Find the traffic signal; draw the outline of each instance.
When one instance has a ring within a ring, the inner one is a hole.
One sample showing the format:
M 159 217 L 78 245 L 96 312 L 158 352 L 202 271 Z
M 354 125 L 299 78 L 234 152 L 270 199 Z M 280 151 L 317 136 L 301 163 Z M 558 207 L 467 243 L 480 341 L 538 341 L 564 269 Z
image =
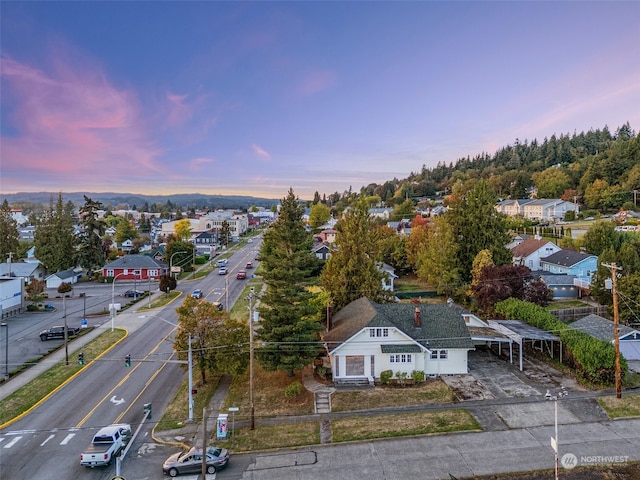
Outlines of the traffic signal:
M 82 352 L 81 351 L 78 355 L 78 364 L 80 365 L 84 365 L 84 353 Z
M 125 365 L 126 367 L 130 367 L 131 365 L 131 355 L 129 354 L 127 354 L 125 360 Z

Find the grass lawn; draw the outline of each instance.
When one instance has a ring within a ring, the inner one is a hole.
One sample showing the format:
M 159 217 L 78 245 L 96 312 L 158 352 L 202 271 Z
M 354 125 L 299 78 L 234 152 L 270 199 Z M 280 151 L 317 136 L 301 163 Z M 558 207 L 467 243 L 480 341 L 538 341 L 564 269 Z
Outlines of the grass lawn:
M 293 382 L 302 382 L 301 375 L 298 371 L 294 377 L 289 377 L 283 372 L 268 372 L 262 369 L 256 361 L 254 376 L 254 415 L 256 419 L 290 415 L 301 415 L 314 413 L 314 397 L 312 393 L 303 388 L 299 396 L 288 399 L 285 395 L 285 388 Z M 240 411 L 236 412 L 236 420 L 245 421 L 249 419 L 250 406 L 249 383 L 249 371 L 244 374 L 234 378 L 228 395 L 224 402 L 222 410 L 227 411 L 229 407 L 238 407 Z
M 439 433 L 459 431 L 480 430 L 480 426 L 474 417 L 467 411 L 463 409 L 451 410 L 420 412 L 407 412 L 379 415 L 353 416 L 349 418 L 333 420 L 331 422 L 333 437 L 333 442 L 358 441 L 379 438 Z
M 640 394 L 630 394 L 624 395 L 619 399 L 615 396 L 604 397 L 598 399 L 598 402 L 601 406 L 611 418 L 632 417 L 640 417 Z
M 189 416 L 188 402 L 184 400 L 188 398 L 188 381 L 184 381 L 179 389 L 173 401 L 168 405 L 156 427 L 157 431 L 176 429 L 182 427 Z M 213 377 L 210 376 L 206 384 L 196 383 L 194 378 L 194 387 L 198 392 L 193 396 L 194 404 L 194 412 L 202 412 L 204 407 L 208 407 L 210 400 L 216 390 L 220 378 L 219 376 Z
M 456 401 L 455 393 L 440 379 L 430 379 L 420 385 L 407 387 L 384 387 L 380 386 L 373 389 L 357 391 L 338 391 L 332 395 L 332 411 L 337 412 L 352 411 L 366 409 L 392 407 L 400 405 L 405 406 L 444 403 L 451 403 Z
M 26 412 L 39 402 L 58 389 L 69 379 L 93 361 L 98 359 L 128 334 L 122 329 L 116 329 L 112 331 L 107 331 L 101 334 L 97 338 L 83 346 L 77 348 L 78 344 L 74 344 L 70 348 L 76 348 L 73 352 L 69 352 L 69 366 L 64 360 L 43 373 L 35 379 L 4 399 L 0 403 L 0 426 Z M 85 366 L 80 366 L 77 361 L 77 353 L 81 348 L 84 353 Z

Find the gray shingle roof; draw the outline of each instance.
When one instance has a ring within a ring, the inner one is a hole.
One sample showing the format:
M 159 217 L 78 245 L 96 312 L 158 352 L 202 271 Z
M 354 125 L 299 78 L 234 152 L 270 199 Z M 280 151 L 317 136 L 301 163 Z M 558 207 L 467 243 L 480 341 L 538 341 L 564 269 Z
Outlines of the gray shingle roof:
M 562 250 L 540 260 L 544 262 L 562 266 L 569 267 L 573 266 L 588 258 L 592 257 L 595 255 L 585 254 L 581 253 L 570 250 Z
M 161 269 L 167 269 L 168 265 L 149 256 L 138 254 L 131 254 L 129 255 L 125 255 L 108 264 L 103 267 L 105 269 L 120 269 L 124 268 L 131 269 L 152 269 L 156 268 Z
M 584 332 L 596 338 L 610 342 L 614 340 L 614 322 L 595 314 L 591 314 L 570 324 L 571 327 Z M 619 338 L 633 333 L 638 331 L 628 326 L 619 323 Z
M 462 314 L 467 311 L 454 304 L 401 304 L 397 303 L 383 304 L 378 304 L 365 297 L 352 302 L 334 315 L 332 322 L 334 327 L 323 335 L 323 340 L 328 343 L 338 344 L 342 343 L 361 330 L 366 327 L 385 327 L 396 328 L 404 333 L 426 348 L 474 348 Z M 420 311 L 421 327 L 415 327 L 415 311 L 417 307 Z

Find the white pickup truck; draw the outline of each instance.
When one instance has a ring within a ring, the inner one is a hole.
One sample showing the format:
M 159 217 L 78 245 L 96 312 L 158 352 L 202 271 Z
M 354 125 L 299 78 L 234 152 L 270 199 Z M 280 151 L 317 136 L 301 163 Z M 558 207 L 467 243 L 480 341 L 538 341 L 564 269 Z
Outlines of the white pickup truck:
M 80 456 L 80 464 L 87 467 L 106 466 L 110 464 L 124 449 L 131 438 L 132 432 L 129 424 L 112 424 L 101 429 L 95 434 L 91 443 Z

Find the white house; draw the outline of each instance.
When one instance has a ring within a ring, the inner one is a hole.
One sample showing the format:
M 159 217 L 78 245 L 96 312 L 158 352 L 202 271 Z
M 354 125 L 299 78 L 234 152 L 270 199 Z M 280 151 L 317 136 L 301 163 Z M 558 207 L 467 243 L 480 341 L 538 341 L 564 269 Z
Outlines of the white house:
M 541 259 L 549 256 L 562 250 L 559 246 L 549 241 L 543 240 L 539 238 L 530 238 L 523 241 L 511 249 L 513 257 L 513 265 L 519 265 L 528 267 L 532 271 L 537 271 L 542 269 L 541 264 Z
M 47 288 L 53 288 L 57 289 L 62 283 L 66 283 L 73 284 L 77 283 L 78 279 L 82 274 L 73 269 L 67 269 L 69 270 L 60 271 L 48 276 L 45 280 Z
M 407 373 L 409 377 L 413 371 L 421 371 L 428 375 L 468 374 L 468 351 L 475 349 L 462 316 L 464 310 L 455 304 L 378 304 L 365 297 L 352 302 L 328 319 L 328 331 L 321 335 L 329 357 L 334 382 L 355 381 L 371 382 L 386 370 L 391 370 L 395 375 L 399 372 Z

